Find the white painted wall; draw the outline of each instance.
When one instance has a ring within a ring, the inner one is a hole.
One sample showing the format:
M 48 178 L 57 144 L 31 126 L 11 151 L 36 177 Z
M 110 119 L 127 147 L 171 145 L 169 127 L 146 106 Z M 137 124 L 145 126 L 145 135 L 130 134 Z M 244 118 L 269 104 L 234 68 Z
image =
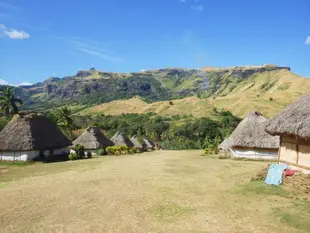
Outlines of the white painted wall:
M 98 150 L 84 150 L 85 152 L 85 157 L 87 154 L 87 152 L 89 152 L 93 155 L 97 155 Z
M 39 151 L 18 151 L 14 152 L 0 152 L 0 161 L 27 161 L 32 160 L 37 157 L 39 156 Z
M 248 150 L 237 148 L 239 149 L 233 148 L 229 150 L 230 151 L 233 157 L 240 158 L 258 159 L 275 160 L 277 159 L 278 154 L 279 153 L 275 151 L 261 150 Z
M 40 153 L 39 151 L 20 151 L 10 152 L 0 151 L 0 161 L 30 161 L 36 158 L 37 157 L 39 157 Z M 68 153 L 70 149 L 66 148 L 62 148 L 64 149 L 58 149 L 53 151 L 53 155 L 61 155 L 64 153 Z M 49 156 L 50 155 L 50 151 L 46 151 L 44 152 L 45 156 Z

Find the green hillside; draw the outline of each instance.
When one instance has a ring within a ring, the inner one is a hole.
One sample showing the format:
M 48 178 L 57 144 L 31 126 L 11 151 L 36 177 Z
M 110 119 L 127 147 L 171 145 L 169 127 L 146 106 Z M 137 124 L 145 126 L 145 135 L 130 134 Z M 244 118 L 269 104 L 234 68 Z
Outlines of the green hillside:
M 197 117 L 206 116 L 212 117 L 213 108 L 229 110 L 236 115 L 242 117 L 250 111 L 255 109 L 268 116 L 272 116 L 294 100 L 310 90 L 310 80 L 299 76 L 291 72 L 289 68 L 270 65 L 255 66 L 224 68 L 212 68 L 192 69 L 172 68 L 152 70 L 130 73 L 115 73 L 98 71 L 93 68 L 85 71 L 80 71 L 75 75 L 62 78 L 53 77 L 35 85 L 16 88 L 16 94 L 25 101 L 24 108 L 44 111 L 53 108 L 65 105 L 74 107 L 76 111 L 84 110 L 81 114 L 102 112 L 106 114 L 137 113 L 155 112 L 162 115 L 190 114 Z M 138 95 L 140 99 L 132 99 Z M 168 101 L 173 99 L 173 105 Z

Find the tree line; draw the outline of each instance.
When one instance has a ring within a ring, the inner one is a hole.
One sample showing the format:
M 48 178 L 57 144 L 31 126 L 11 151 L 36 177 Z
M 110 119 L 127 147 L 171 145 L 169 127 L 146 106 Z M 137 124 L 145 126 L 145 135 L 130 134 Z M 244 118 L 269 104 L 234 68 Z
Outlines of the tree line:
M 91 125 L 97 126 L 103 130 L 108 137 L 112 137 L 117 131 L 122 131 L 130 136 L 137 135 L 141 137 L 145 136 L 158 143 L 165 149 L 203 149 L 209 147 L 214 147 L 232 132 L 239 123 L 241 119 L 237 118 L 230 111 L 221 111 L 215 110 L 218 116 L 218 120 L 213 120 L 207 117 L 195 118 L 190 115 L 160 116 L 154 113 L 140 114 L 123 114 L 119 116 L 115 116 L 100 114 L 89 116 L 72 115 L 71 111 L 68 107 L 53 109 L 44 114 L 51 119 L 58 125 L 65 135 L 74 140 L 77 135 L 73 134 L 77 130 L 86 128 Z M 0 94 L 0 107 L 5 118 L 0 118 L 0 130 L 4 127 L 12 115 L 18 113 L 18 106 L 22 105 L 22 100 L 18 99 L 14 94 L 14 89 L 11 87 L 6 87 Z

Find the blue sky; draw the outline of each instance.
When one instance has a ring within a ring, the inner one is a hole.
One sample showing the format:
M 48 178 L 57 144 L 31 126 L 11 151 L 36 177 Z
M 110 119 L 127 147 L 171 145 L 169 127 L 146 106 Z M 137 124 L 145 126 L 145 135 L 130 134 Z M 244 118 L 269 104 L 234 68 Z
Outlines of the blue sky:
M 62 77 L 75 74 L 79 69 L 87 69 L 94 67 L 99 70 L 119 72 L 128 72 L 154 68 L 175 67 L 197 68 L 205 66 L 223 67 L 232 66 L 271 64 L 290 66 L 293 72 L 310 78 L 310 0 L 262 0 L 258 1 L 250 0 L 88 0 L 0 0 L 0 83 L 18 84 L 23 83 L 36 83 L 52 76 Z

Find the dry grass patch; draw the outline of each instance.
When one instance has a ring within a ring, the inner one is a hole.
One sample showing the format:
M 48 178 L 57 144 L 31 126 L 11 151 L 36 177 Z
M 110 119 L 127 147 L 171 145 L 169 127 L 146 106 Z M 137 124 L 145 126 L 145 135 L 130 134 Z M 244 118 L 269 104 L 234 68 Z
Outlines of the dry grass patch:
M 290 193 L 266 189 L 262 183 L 249 183 L 252 176 L 266 166 L 266 162 L 239 161 L 214 159 L 207 156 L 201 156 L 202 151 L 155 151 L 138 155 L 114 157 L 103 157 L 87 160 L 49 164 L 36 164 L 9 168 L 8 172 L 0 174 L 0 220 L 1 232 L 97 232 L 120 233 L 141 232 L 158 233 L 165 232 L 174 233 L 203 232 L 276 232 L 282 233 L 307 232 L 307 227 L 303 220 L 299 223 L 295 221 L 295 215 L 298 211 L 307 218 L 308 210 L 296 205 L 302 201 L 289 197 Z

